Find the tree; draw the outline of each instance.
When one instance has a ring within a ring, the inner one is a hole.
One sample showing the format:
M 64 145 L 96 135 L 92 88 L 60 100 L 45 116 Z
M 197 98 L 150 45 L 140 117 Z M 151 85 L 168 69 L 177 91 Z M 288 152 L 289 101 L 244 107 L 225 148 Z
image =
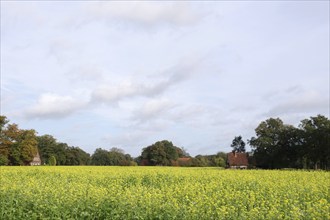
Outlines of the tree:
M 105 150 L 101 148 L 97 148 L 94 152 L 91 158 L 91 164 L 94 165 L 100 165 L 104 166 L 106 165 L 110 165 L 110 160 L 108 156 L 108 151 Z
M 206 166 L 213 167 L 225 167 L 226 165 L 226 153 L 222 152 L 218 152 L 217 154 L 211 155 L 198 155 L 194 157 L 196 158 L 192 158 L 191 166 L 198 167 L 208 167 Z
M 255 129 L 257 137 L 252 137 L 249 142 L 253 149 L 253 159 L 255 162 L 257 167 L 272 169 L 277 168 L 303 168 L 304 158 L 305 157 L 303 152 L 302 143 L 303 132 L 291 125 L 284 124 L 282 120 L 278 118 L 277 119 L 272 118 L 260 123 L 258 127 Z
M 51 156 L 55 156 L 56 158 L 57 165 L 86 165 L 90 163 L 90 155 L 78 147 L 71 147 L 66 143 L 57 142 L 57 141 L 53 136 L 49 135 L 38 136 L 38 145 L 40 153 L 41 159 L 42 161 L 49 162 L 49 160 Z
M 213 156 L 209 157 L 209 165 L 213 167 L 224 167 L 226 166 L 226 162 L 225 161 L 222 157 L 218 157 L 217 155 L 211 155 Z
M 65 152 L 65 157 L 66 157 L 65 161 L 65 165 L 88 165 L 90 162 L 90 155 L 78 147 L 71 147 L 67 146 Z
M 33 130 L 22 130 L 21 133 L 20 137 L 20 141 L 18 142 L 20 154 L 20 158 L 22 162 L 23 161 L 24 164 L 27 165 L 32 161 L 37 152 L 37 145 L 36 132 Z
M 3 150 L 5 150 L 9 153 L 8 154 L 9 165 L 22 165 L 24 164 L 22 160 L 21 162 L 19 148 L 19 137 L 21 132 L 17 124 L 8 124 L 6 128 L 3 131 L 5 142 L 4 140 L 3 146 Z
M 57 141 L 53 136 L 49 135 L 46 134 L 46 135 L 39 136 L 37 137 L 39 153 L 41 160 L 44 163 L 48 163 L 50 158 L 52 155 L 56 155 L 58 159 L 57 163 L 60 165 L 64 165 L 62 159 L 58 156 L 57 151 L 61 149 L 62 151 L 61 147 L 57 147 Z
M 71 154 L 69 145 L 67 143 L 57 142 L 56 143 L 56 144 L 52 146 L 51 151 L 54 153 L 49 153 L 49 155 L 53 155 L 56 157 L 57 161 L 57 165 L 76 165 L 67 160 L 70 158 Z
M 159 141 L 145 148 L 143 148 L 142 153 L 142 159 L 148 161 L 148 164 L 152 165 L 171 166 L 172 162 L 176 161 L 179 157 L 179 151 L 181 155 L 182 154 L 182 150 L 178 147 L 174 146 L 172 142 L 166 140 L 160 141 Z
M 0 116 L 0 165 L 29 165 L 38 151 L 43 162 L 49 163 L 52 155 L 56 158 L 56 164 L 61 165 L 85 165 L 89 164 L 90 159 L 90 155 L 88 154 L 78 147 L 70 147 L 65 143 L 58 143 L 54 137 L 50 135 L 36 136 L 36 131 L 31 129 L 32 130 L 25 130 L 19 129 L 18 124 L 9 124 L 9 122 L 5 116 Z
M 265 121 L 261 122 L 255 130 L 257 137 L 252 137 L 249 143 L 252 146 L 255 159 L 258 167 L 271 169 L 274 168 L 278 168 L 278 158 L 281 157 L 280 153 L 280 148 L 281 148 L 280 144 L 282 132 L 285 127 L 282 120 L 278 118 L 274 119 L 275 118 L 270 118 Z
M 54 166 L 56 166 L 56 160 L 55 156 L 52 155 L 49 159 L 49 165 Z
M 227 158 L 227 154 L 224 152 L 219 152 L 215 155 L 218 157 L 220 157 L 224 159 L 225 161 Z
M 0 166 L 7 165 L 8 165 L 9 161 L 8 157 L 7 157 L 4 155 L 0 154 Z
M 6 126 L 8 122 L 9 122 L 5 116 L 0 115 L 0 165 L 8 165 L 9 161 L 9 157 L 11 141 L 10 141 L 8 136 L 6 134 L 7 131 Z
M 302 142 L 302 153 L 305 160 L 305 165 L 308 169 L 311 162 L 315 169 L 319 168 L 328 169 L 330 168 L 330 120 L 324 116 L 320 115 L 315 116 L 317 117 L 310 117 L 310 119 L 302 120 L 300 125 Z
M 244 153 L 245 151 L 245 142 L 243 141 L 241 136 L 235 136 L 235 137 L 232 142 L 231 147 L 233 148 L 233 152 L 240 153 Z
M 299 134 L 300 134 L 299 129 L 291 125 L 284 125 L 279 138 L 280 140 L 278 144 L 279 149 L 278 151 L 278 155 L 279 155 L 277 159 L 278 166 L 276 167 L 283 168 L 302 168 L 302 164 L 300 163 L 301 159 L 301 142 Z
M 0 136 L 0 164 L 5 165 L 28 165 L 32 161 L 35 154 L 36 154 L 37 150 L 36 132 L 33 130 L 23 130 L 19 128 L 17 124 L 8 124 L 8 121 L 5 116 L 0 116 L 0 131 L 1 129 Z
M 108 151 L 101 148 L 97 148 L 91 158 L 91 164 L 96 165 L 100 165 L 107 166 L 105 165 L 116 166 L 127 166 L 136 165 L 136 164 L 133 159 L 129 154 L 125 154 L 123 150 L 118 148 L 113 148 Z

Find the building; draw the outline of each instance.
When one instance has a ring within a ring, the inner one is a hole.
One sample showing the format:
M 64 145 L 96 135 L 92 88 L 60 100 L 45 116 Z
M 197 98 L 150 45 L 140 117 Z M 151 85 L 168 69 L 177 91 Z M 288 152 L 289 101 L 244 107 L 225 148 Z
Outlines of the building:
M 191 166 L 192 164 L 192 159 L 189 157 L 180 157 L 182 158 L 178 158 L 175 164 L 177 166 L 185 166 L 183 167 Z
M 248 160 L 248 154 L 246 153 L 240 153 L 232 152 L 227 154 L 227 167 L 233 169 L 247 169 L 248 165 L 249 165 Z
M 30 163 L 31 166 L 36 166 L 41 165 L 41 161 L 40 156 L 38 150 L 37 152 L 33 159 Z

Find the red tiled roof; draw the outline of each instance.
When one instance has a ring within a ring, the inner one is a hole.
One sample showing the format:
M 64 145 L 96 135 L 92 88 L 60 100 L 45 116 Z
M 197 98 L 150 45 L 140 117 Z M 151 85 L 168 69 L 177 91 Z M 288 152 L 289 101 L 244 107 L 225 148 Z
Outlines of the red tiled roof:
M 187 162 L 188 161 L 192 159 L 187 157 L 184 158 L 183 156 L 182 158 L 178 158 L 178 161 L 183 162 Z
M 229 165 L 230 166 L 248 166 L 248 154 L 246 153 L 234 153 L 232 152 L 227 154 L 227 162 Z

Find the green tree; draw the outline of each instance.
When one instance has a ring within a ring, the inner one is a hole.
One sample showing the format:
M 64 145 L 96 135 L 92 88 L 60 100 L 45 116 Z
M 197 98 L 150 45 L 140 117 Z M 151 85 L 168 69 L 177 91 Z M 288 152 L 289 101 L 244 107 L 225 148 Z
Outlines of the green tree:
M 56 166 L 56 160 L 55 156 L 52 155 L 49 159 L 49 165 L 54 166 Z
M 53 136 L 46 134 L 47 135 L 37 136 L 38 146 L 40 157 L 42 162 L 46 162 L 49 161 L 49 160 L 52 155 L 56 155 L 58 157 L 56 158 L 61 158 L 59 157 L 58 156 L 57 151 L 59 151 L 60 147 L 58 149 L 57 144 L 57 142 L 55 138 Z M 60 165 L 64 165 L 63 164 L 61 159 L 58 159 L 58 161 L 56 162 Z
M 257 137 L 252 137 L 249 142 L 253 149 L 253 159 L 255 162 L 257 167 L 272 169 L 277 168 L 303 168 L 303 164 L 306 163 L 305 159 L 311 156 L 310 152 L 303 148 L 303 142 L 307 143 L 309 139 L 310 135 L 306 136 L 306 132 L 291 125 L 285 125 L 280 118 L 275 119 L 271 118 L 260 123 L 258 127 L 255 129 Z M 316 161 L 314 157 L 313 161 Z
M 49 135 L 38 136 L 38 145 L 40 153 L 41 159 L 43 161 L 49 161 L 49 160 L 52 155 L 56 157 L 57 165 L 86 165 L 90 163 L 90 155 L 78 147 L 71 147 L 66 143 L 57 142 L 57 141 L 53 136 Z
M 7 133 L 7 123 L 10 121 L 4 116 L 0 115 L 0 165 L 8 165 L 9 163 L 9 158 L 11 142 L 9 139 L 9 138 L 6 133 Z
M 210 166 L 210 163 L 208 158 L 206 157 L 208 156 L 199 155 L 195 156 L 192 160 L 192 166 L 195 167 L 206 167 Z
M 244 153 L 245 151 L 245 142 L 243 141 L 241 136 L 235 136 L 235 137 L 232 142 L 231 147 L 233 148 L 233 152 L 240 153 Z
M 65 143 L 58 143 L 54 137 L 50 135 L 36 136 L 36 131 L 32 130 L 25 130 L 19 129 L 18 124 L 9 124 L 7 118 L 4 116 L 0 116 L 0 165 L 27 165 L 31 162 L 38 151 L 43 162 L 49 162 L 51 157 L 51 156 L 55 156 L 57 165 L 85 165 L 89 164 L 90 160 L 90 155 L 78 147 L 70 147 Z
M 309 164 L 313 165 L 315 169 L 321 168 L 326 169 L 330 169 L 330 120 L 324 116 L 320 115 L 315 116 L 317 117 L 310 117 L 310 119 L 306 119 L 301 121 L 300 128 L 302 132 L 301 134 L 302 140 L 302 149 L 303 147 L 302 153 L 305 160 L 306 165 L 309 169 L 310 165 Z
M 0 166 L 7 165 L 8 165 L 9 161 L 8 157 L 6 155 L 0 154 Z
M 270 118 L 265 121 L 261 122 L 255 130 L 257 137 L 252 137 L 249 142 L 252 148 L 253 148 L 254 156 L 256 159 L 258 167 L 271 169 L 278 168 L 278 158 L 281 157 L 280 153 L 281 147 L 280 145 L 282 132 L 285 127 L 282 120 L 278 118 L 274 119 L 275 118 Z
M 21 130 L 19 129 L 17 124 L 8 124 L 4 130 L 3 129 L 3 134 L 5 138 L 4 147 L 3 145 L 3 150 L 7 150 L 8 151 L 8 155 L 9 165 L 24 165 L 23 160 L 22 162 L 20 158 L 19 143 L 19 139 L 21 132 Z
M 70 153 L 70 148 L 68 144 L 67 143 L 57 142 L 53 149 L 53 156 L 54 154 L 57 160 L 57 165 L 76 165 L 67 160 L 72 157 Z
M 219 152 L 215 155 L 218 157 L 224 158 L 223 159 L 225 162 L 227 158 L 227 154 L 224 152 Z
M 117 148 L 112 148 L 108 153 L 109 160 L 110 164 L 108 165 L 116 166 L 121 165 L 125 165 L 125 163 L 126 159 L 123 151 Z
M 165 140 L 161 141 L 159 141 L 145 148 L 143 148 L 142 153 L 142 159 L 148 161 L 148 164 L 152 165 L 171 166 L 173 162 L 175 162 L 179 157 L 179 151 L 182 155 L 182 151 L 179 147 L 174 146 L 172 142 Z
M 65 154 L 66 157 L 65 162 L 66 160 L 65 165 L 88 165 L 90 162 L 90 155 L 78 147 L 66 147 Z
M 218 152 L 217 154 L 211 155 L 198 155 L 193 158 L 192 159 L 191 166 L 198 167 L 225 167 L 226 165 L 226 153 L 222 152 Z
M 27 165 L 32 161 L 37 152 L 37 143 L 36 132 L 33 130 L 22 130 L 20 136 L 18 144 L 19 146 L 20 156 L 21 162 L 22 160 L 24 164 Z
M 91 164 L 94 165 L 102 165 L 100 166 L 110 165 L 110 159 L 108 155 L 108 151 L 101 148 L 97 148 L 94 152 L 91 158 Z
M 33 130 L 23 130 L 19 128 L 17 124 L 8 124 L 8 121 L 5 116 L 0 116 L 0 127 L 1 131 L 0 138 L 0 145 L 1 165 L 28 165 L 32 161 L 35 154 L 36 154 L 37 150 L 36 132 Z
M 226 166 L 226 162 L 225 159 L 224 159 L 221 157 L 219 157 L 215 155 L 212 159 L 212 162 L 211 162 L 213 166 L 218 167 L 224 167 Z
M 122 149 L 116 148 L 111 148 L 109 151 L 99 148 L 95 150 L 95 151 L 91 158 L 91 163 L 94 165 L 98 165 L 123 166 L 127 166 L 136 165 L 136 163 L 130 155 L 125 153 Z
M 291 125 L 284 125 L 284 126 L 279 138 L 280 140 L 278 144 L 279 147 L 278 154 L 279 155 L 277 159 L 279 165 L 276 167 L 282 168 L 286 167 L 287 168 L 302 168 L 302 163 L 300 163 L 301 159 L 300 160 L 301 154 L 301 142 L 299 129 L 298 129 Z

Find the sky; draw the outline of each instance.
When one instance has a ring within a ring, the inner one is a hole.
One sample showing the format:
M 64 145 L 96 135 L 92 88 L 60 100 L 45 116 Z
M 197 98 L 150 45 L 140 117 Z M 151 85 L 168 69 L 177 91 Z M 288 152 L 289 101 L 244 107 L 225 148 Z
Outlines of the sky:
M 301 120 L 321 114 L 329 118 L 329 1 L 169 1 L 165 2 L 135 1 L 5 1 L 1 0 L 1 114 L 23 129 L 35 129 L 39 135 L 50 134 L 58 140 L 80 148 L 91 154 L 98 148 L 109 149 L 116 146 L 135 157 L 140 155 L 142 149 L 158 141 L 168 140 L 185 149 L 193 156 L 200 154 L 214 154 L 220 151 L 231 151 L 230 145 L 235 136 L 241 135 L 245 141 L 256 135 L 254 130 L 264 119 L 280 117 L 286 124 L 298 126 Z

